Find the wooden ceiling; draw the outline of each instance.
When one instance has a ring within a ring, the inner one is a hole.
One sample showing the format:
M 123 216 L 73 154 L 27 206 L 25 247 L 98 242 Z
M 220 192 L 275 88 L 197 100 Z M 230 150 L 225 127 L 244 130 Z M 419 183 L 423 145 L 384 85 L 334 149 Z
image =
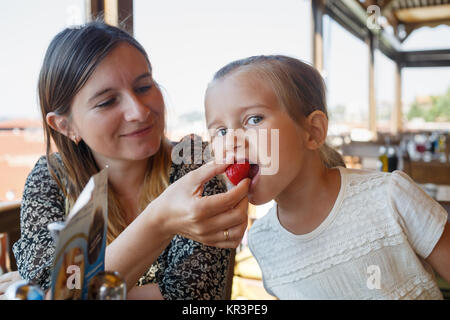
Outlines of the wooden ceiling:
M 403 42 L 414 30 L 424 26 L 434 27 L 443 24 L 450 25 L 450 0 L 355 0 L 366 10 L 372 5 L 379 6 L 381 15 L 385 17 L 390 25 L 394 28 L 395 34 L 399 41 Z

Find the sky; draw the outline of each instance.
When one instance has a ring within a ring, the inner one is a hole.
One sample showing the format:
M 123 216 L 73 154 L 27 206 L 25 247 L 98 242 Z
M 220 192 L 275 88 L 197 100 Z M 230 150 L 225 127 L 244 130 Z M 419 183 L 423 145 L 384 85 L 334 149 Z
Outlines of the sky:
M 203 98 L 205 90 L 215 71 L 230 61 L 252 55 L 265 54 L 287 54 L 311 63 L 311 25 L 309 0 L 229 0 L 225 1 L 209 0 L 170 0 L 162 1 L 134 0 L 134 35 L 147 51 L 153 66 L 155 79 L 163 86 L 168 110 L 169 128 L 177 128 L 188 119 L 202 118 L 203 114 Z M 2 43 L 0 54 L 0 96 L 3 102 L 0 112 L 0 118 L 39 117 L 36 90 L 38 73 L 47 47 L 51 39 L 66 26 L 84 22 L 84 0 L 22 0 L 3 3 L 0 15 L 0 36 Z M 363 119 L 367 109 L 368 79 L 368 54 L 366 45 L 350 35 L 334 22 L 326 18 L 324 22 L 325 36 L 325 79 L 327 84 L 329 106 L 347 104 L 357 119 Z M 403 73 L 403 102 L 411 102 L 416 95 L 443 94 L 450 85 L 450 68 L 435 68 L 405 69 Z M 450 48 L 450 26 L 423 28 L 413 33 L 405 42 L 404 48 L 410 50 L 439 47 Z M 381 54 L 377 53 L 376 86 L 378 99 L 393 102 L 395 93 L 393 89 L 395 65 Z

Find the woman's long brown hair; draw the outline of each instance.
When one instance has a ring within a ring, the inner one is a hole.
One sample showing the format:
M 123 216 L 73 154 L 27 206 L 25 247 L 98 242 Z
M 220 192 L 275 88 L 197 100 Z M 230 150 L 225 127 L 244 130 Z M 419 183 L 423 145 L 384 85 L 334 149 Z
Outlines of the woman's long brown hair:
M 46 122 L 46 115 L 50 112 L 54 112 L 59 115 L 66 115 L 70 119 L 72 100 L 84 85 L 101 61 L 120 43 L 126 42 L 140 51 L 146 59 L 151 71 L 151 65 L 147 54 L 142 46 L 130 35 L 119 28 L 107 25 L 101 22 L 93 22 L 83 26 L 67 28 L 55 36 L 48 47 L 40 73 L 38 84 L 38 92 L 46 142 L 46 154 L 49 171 L 64 194 L 71 208 L 91 176 L 99 171 L 90 148 L 82 141 L 77 145 L 71 139 L 51 128 Z M 162 193 L 169 183 L 168 172 L 170 165 L 170 144 L 163 135 L 160 148 L 157 153 L 149 159 L 143 189 L 139 201 L 140 210 L 144 209 L 147 204 Z M 119 235 L 127 225 L 119 200 L 110 183 L 108 189 L 108 223 L 107 242 L 109 243 Z M 60 158 L 52 153 L 52 140 L 56 147 Z

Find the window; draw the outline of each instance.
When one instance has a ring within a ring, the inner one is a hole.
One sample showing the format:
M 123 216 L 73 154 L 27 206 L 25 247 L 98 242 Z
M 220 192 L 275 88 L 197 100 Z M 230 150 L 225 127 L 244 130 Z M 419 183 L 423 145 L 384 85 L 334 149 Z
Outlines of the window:
M 403 118 L 406 130 L 450 130 L 450 67 L 431 67 L 427 68 L 404 68 L 402 71 L 402 104 Z M 450 44 L 450 26 L 441 25 L 434 28 L 424 27 L 413 31 L 403 44 L 401 49 L 410 51 L 421 50 L 449 49 Z
M 393 109 L 397 106 L 395 105 L 396 93 L 396 64 L 382 53 L 378 49 L 375 52 L 375 85 L 376 107 L 377 131 L 388 133 L 391 129 L 391 117 Z
M 28 0 L 17 1 L 6 1 L 1 4 L 0 17 L 0 37 L 2 41 L 2 50 L 0 50 L 0 95 L 1 99 L 0 116 L 0 176 L 2 180 L 0 187 L 0 201 L 7 201 L 20 200 L 26 177 L 40 156 L 45 154 L 45 149 L 37 96 L 37 86 L 38 76 L 45 52 L 52 38 L 66 26 L 83 23 L 85 19 L 85 0 L 42 0 L 38 1 Z
M 326 15 L 324 19 L 324 77 L 326 81 L 328 100 L 328 108 L 330 119 L 330 126 L 329 131 L 330 135 L 336 135 L 348 133 L 353 129 L 368 128 L 368 49 L 366 44 L 355 37 Z

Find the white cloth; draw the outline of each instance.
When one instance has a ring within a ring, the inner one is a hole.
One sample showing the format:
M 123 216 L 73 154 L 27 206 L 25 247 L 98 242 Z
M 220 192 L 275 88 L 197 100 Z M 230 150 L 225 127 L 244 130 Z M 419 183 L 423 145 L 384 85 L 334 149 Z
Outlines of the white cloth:
M 265 216 L 255 221 L 249 232 L 249 246 L 262 271 L 264 287 L 271 294 L 281 299 L 442 299 L 442 295 L 437 285 L 431 267 L 423 260 L 429 255 L 441 236 L 447 220 L 447 212 L 412 181 L 405 173 L 398 171 L 391 173 L 351 169 L 339 167 L 341 178 L 341 187 L 334 206 L 325 220 L 312 232 L 302 235 L 296 235 L 283 228 L 278 219 L 276 203 Z

